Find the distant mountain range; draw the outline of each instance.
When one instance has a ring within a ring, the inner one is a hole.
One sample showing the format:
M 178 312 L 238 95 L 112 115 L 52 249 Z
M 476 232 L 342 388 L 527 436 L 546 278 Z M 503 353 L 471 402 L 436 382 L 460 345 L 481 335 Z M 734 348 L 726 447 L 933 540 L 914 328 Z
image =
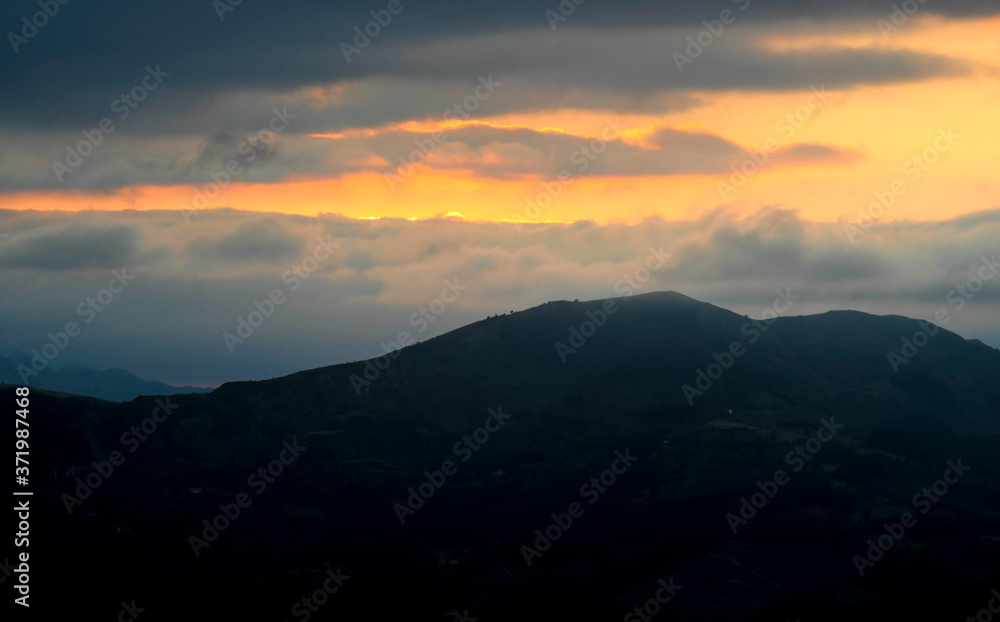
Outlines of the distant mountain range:
M 42 389 L 91 397 L 117 402 L 126 402 L 143 395 L 154 396 L 171 395 L 183 393 L 205 393 L 213 389 L 183 386 L 179 387 L 169 385 L 161 382 L 145 380 L 125 370 L 119 369 L 98 370 L 81 365 L 68 365 L 60 368 L 48 368 L 38 375 L 30 378 L 29 385 Z M 18 365 L 24 365 L 31 370 L 31 358 L 23 354 L 15 354 L 8 358 L 0 356 L 0 384 L 23 384 L 22 378 L 18 371 Z
M 484 320 L 378 359 L 315 369 L 272 380 L 228 383 L 210 394 L 138 399 L 126 404 L 40 394 L 33 402 L 39 476 L 35 500 L 45 510 L 43 532 L 65 558 L 87 565 L 65 597 L 67 612 L 87 593 L 134 595 L 167 620 L 183 616 L 193 601 L 206 603 L 198 618 L 297 619 L 294 607 L 322 586 L 328 567 L 349 578 L 312 619 L 617 620 L 677 584 L 662 620 L 960 619 L 984 607 L 1000 573 L 1000 351 L 907 317 L 841 312 L 758 321 L 670 292 L 589 302 L 557 302 Z M 90 493 L 86 479 L 118 450 L 125 460 Z M 39 559 L 40 572 L 61 573 L 57 560 Z M 895 538 L 906 511 L 917 520 Z

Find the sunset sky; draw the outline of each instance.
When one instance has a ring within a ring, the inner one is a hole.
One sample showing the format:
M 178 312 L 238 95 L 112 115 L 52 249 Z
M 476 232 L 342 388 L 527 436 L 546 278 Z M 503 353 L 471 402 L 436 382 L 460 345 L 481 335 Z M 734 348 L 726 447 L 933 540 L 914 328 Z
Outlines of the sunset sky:
M 409 326 L 412 311 L 437 297 L 443 281 L 458 275 L 470 288 L 421 339 L 484 316 L 558 299 L 615 296 L 614 284 L 662 244 L 672 258 L 645 289 L 671 289 L 748 314 L 771 302 L 775 288 L 793 286 L 804 293 L 798 314 L 845 308 L 926 318 L 998 248 L 1000 182 L 1000 6 L 995 2 L 730 1 L 440 2 L 292 3 L 118 2 L 68 3 L 28 37 L 36 3 L 12 2 L 0 9 L 8 44 L 0 69 L 0 260 L 5 297 L 0 307 L 15 329 L 4 344 L 8 353 L 35 348 L 114 267 L 134 266 L 141 295 L 121 304 L 119 325 L 96 323 L 63 360 L 123 368 L 168 381 L 203 383 L 271 375 L 380 353 L 377 344 Z M 318 235 L 332 235 L 341 245 L 302 290 L 243 352 L 229 353 L 220 338 L 287 269 L 312 253 Z M 987 284 L 949 329 L 1000 345 L 998 282 Z M 140 354 L 165 343 L 185 345 L 155 357 Z M 184 348 L 209 362 L 189 366 Z

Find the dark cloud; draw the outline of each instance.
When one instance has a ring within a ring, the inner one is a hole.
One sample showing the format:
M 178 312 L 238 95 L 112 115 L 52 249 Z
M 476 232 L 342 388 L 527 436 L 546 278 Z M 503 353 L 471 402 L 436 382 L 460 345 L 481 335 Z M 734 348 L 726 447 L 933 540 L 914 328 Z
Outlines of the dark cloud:
M 295 259 L 302 251 L 304 244 L 301 238 L 290 233 L 278 221 L 269 219 L 261 222 L 252 222 L 241 225 L 232 233 L 218 240 L 198 240 L 189 247 L 190 251 L 198 256 L 218 259 L 229 262 L 248 263 L 270 263 Z
M 0 190 L 21 190 L 37 188 L 76 189 L 101 189 L 135 185 L 207 184 L 222 178 L 237 182 L 274 183 L 293 175 L 298 179 L 330 178 L 358 172 L 394 173 L 415 161 L 433 169 L 470 171 L 483 178 L 507 179 L 541 175 L 555 177 L 564 171 L 576 176 L 665 176 L 689 174 L 722 174 L 749 157 L 746 147 L 709 132 L 661 128 L 642 146 L 624 143 L 618 135 L 627 128 L 612 118 L 599 139 L 553 131 L 473 125 L 438 132 L 392 131 L 333 139 L 297 136 L 284 137 L 279 151 L 276 137 L 260 151 L 228 133 L 217 134 L 195 147 L 195 140 L 183 141 L 134 140 L 94 151 L 82 165 L 59 181 L 49 168 L 10 165 L 0 172 Z M 832 145 L 795 144 L 780 148 L 769 161 L 773 165 L 849 160 L 856 155 Z M 42 162 L 59 154 L 47 145 L 37 146 L 27 137 L 18 142 L 22 155 L 35 153 Z M 229 162 L 238 166 L 234 175 L 226 173 Z M 248 152 L 256 157 L 248 162 Z
M 818 283 L 837 283 L 855 281 L 872 280 L 891 276 L 892 268 L 888 260 L 873 249 L 830 249 L 811 260 L 805 267 L 807 277 Z
M 767 37 L 806 33 L 801 24 L 772 26 L 773 30 L 749 27 L 738 21 L 713 40 L 707 48 L 692 47 L 691 40 L 700 31 L 677 27 L 623 31 L 597 29 L 567 31 L 554 34 L 534 31 L 445 40 L 409 49 L 404 57 L 395 50 L 381 47 L 372 53 L 385 72 L 436 78 L 489 71 L 504 79 L 587 90 L 591 92 L 626 92 L 649 93 L 689 90 L 796 90 L 824 84 L 829 88 L 841 88 L 859 84 L 899 83 L 935 77 L 961 75 L 972 69 L 968 64 L 938 55 L 878 47 L 858 48 L 821 47 L 778 51 L 765 47 L 761 41 Z M 675 54 L 686 56 L 689 62 L 679 61 Z
M 781 148 L 775 152 L 770 161 L 774 163 L 802 163 L 835 160 L 852 160 L 860 155 L 850 150 L 841 149 L 819 144 L 800 144 Z
M 511 97 L 500 98 L 491 114 L 546 107 L 620 108 L 623 99 L 639 110 L 682 104 L 665 94 L 701 89 L 797 89 L 825 82 L 829 88 L 907 81 L 959 74 L 969 69 L 955 60 L 925 54 L 884 49 L 841 49 L 776 52 L 758 48 L 752 37 L 794 20 L 803 28 L 818 28 L 849 20 L 878 32 L 874 18 L 888 14 L 892 8 L 857 0 L 842 2 L 806 0 L 752 4 L 694 64 L 679 74 L 671 57 L 708 21 L 744 2 L 716 1 L 585 3 L 553 33 L 544 14 L 560 3 L 487 1 L 471 4 L 455 1 L 402 3 L 404 8 L 362 52 L 346 63 L 340 43 L 351 41 L 383 3 L 330 3 L 308 0 L 277 5 L 244 2 L 220 21 L 211 1 L 185 0 L 174 2 L 67 4 L 15 53 L 10 45 L 0 69 L 0 118 L 5 127 L 47 131 L 87 129 L 106 117 L 115 118 L 114 101 L 141 83 L 149 65 L 170 74 L 120 125 L 122 132 L 201 135 L 252 130 L 269 115 L 270 106 L 297 89 L 383 80 L 396 84 L 384 97 L 373 97 L 310 114 L 295 131 L 332 131 L 428 115 L 453 101 L 430 94 L 460 88 L 488 71 L 509 82 Z M 996 2 L 971 1 L 923 4 L 921 12 L 963 16 L 997 13 Z M 37 2 L 19 0 L 0 7 L 0 24 L 14 34 L 23 26 L 21 19 L 38 11 Z M 414 97 L 407 81 L 425 84 Z
M 197 158 L 193 164 L 192 168 L 201 171 L 216 171 L 224 168 L 231 161 L 237 161 L 243 166 L 250 166 L 264 164 L 278 156 L 279 146 L 271 135 L 265 136 L 267 142 L 255 135 L 245 136 L 236 136 L 228 132 L 219 132 L 206 139 L 199 148 Z M 246 162 L 247 153 L 253 153 L 255 157 L 250 162 Z
M 556 176 L 565 171 L 574 176 L 658 176 L 729 173 L 731 166 L 749 157 L 745 148 L 718 135 L 706 132 L 665 128 L 656 131 L 645 146 L 631 145 L 616 137 L 624 128 L 612 120 L 602 131 L 602 138 L 583 137 L 555 132 L 475 126 L 447 132 L 447 141 L 427 159 L 427 167 L 448 169 L 470 170 L 480 177 L 508 178 L 524 175 Z M 777 152 L 773 163 L 821 161 L 848 155 L 835 147 L 815 145 L 792 145 Z M 399 167 L 399 157 L 412 151 L 416 139 L 411 136 L 401 140 L 384 137 L 392 146 L 392 151 L 377 147 L 380 156 Z M 408 149 L 400 154 L 400 143 Z M 416 138 L 429 139 L 431 135 L 425 134 Z
M 804 237 L 800 231 L 768 231 L 761 226 L 744 232 L 732 225 L 715 231 L 707 243 L 699 242 L 687 246 L 680 251 L 676 260 L 674 272 L 677 278 L 689 282 L 711 280 L 752 278 L 758 275 L 766 274 L 781 278 L 796 274 L 806 254 Z
M 45 271 L 88 270 L 100 268 L 121 268 L 134 254 L 139 235 L 135 229 L 104 224 L 98 225 L 84 225 L 70 224 L 65 226 L 45 227 L 20 235 L 0 246 L 0 266 L 6 268 Z

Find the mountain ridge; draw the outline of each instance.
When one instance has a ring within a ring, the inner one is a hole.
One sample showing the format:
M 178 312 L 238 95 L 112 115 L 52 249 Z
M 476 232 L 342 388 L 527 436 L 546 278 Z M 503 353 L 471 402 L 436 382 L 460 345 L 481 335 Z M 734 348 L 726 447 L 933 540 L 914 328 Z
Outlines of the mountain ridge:
M 38 377 L 30 379 L 27 386 L 58 392 L 96 398 L 116 402 L 127 402 L 144 395 L 161 396 L 188 393 L 207 393 L 214 389 L 189 386 L 175 386 L 157 381 L 147 380 L 121 368 L 97 369 L 78 364 L 71 364 L 56 368 L 49 367 L 38 373 Z M 19 366 L 24 366 L 33 371 L 30 355 L 22 353 L 15 353 L 9 357 L 0 356 L 0 384 L 21 385 L 25 384 L 18 370 Z

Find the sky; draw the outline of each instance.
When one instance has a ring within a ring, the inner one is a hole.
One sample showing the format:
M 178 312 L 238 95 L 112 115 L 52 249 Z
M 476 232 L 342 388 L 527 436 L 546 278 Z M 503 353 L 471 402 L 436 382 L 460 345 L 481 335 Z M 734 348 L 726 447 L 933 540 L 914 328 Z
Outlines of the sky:
M 629 275 L 648 275 L 636 291 L 673 290 L 756 317 L 783 287 L 801 293 L 792 314 L 849 309 L 930 319 L 942 306 L 953 311 L 949 329 L 1000 347 L 998 284 L 986 279 L 961 307 L 948 299 L 998 252 L 1000 129 L 1000 5 L 983 1 L 885 3 L 807 0 L 479 2 L 401 0 L 345 3 L 115 0 L 96 4 L 8 2 L 0 10 L 0 27 L 8 39 L 0 69 L 0 273 L 3 354 L 43 346 L 122 267 L 135 276 L 60 354 L 57 362 L 121 368 L 168 382 L 202 384 L 267 377 L 373 355 L 405 329 L 421 340 L 489 315 L 557 300 L 613 297 Z M 276 289 L 288 298 L 241 344 L 224 338 Z

